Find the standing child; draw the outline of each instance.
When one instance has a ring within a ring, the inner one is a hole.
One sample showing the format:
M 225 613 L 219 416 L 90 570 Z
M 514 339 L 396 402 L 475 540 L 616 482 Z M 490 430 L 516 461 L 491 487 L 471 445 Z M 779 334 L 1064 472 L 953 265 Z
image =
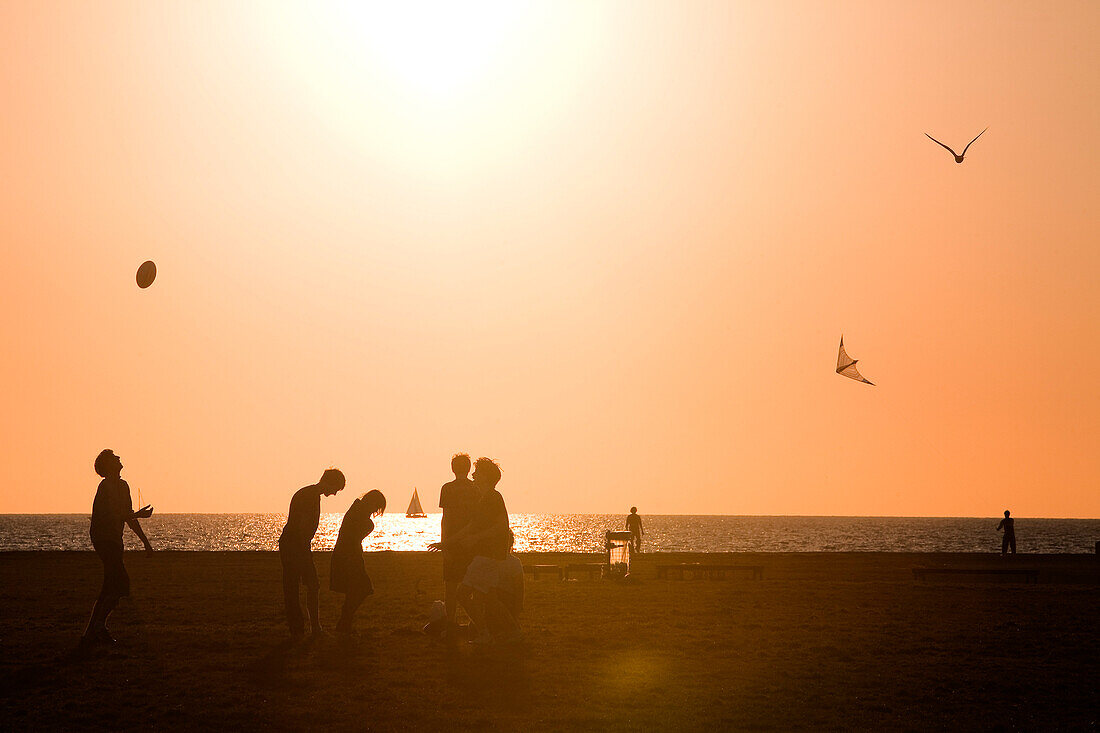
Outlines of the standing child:
M 350 635 L 353 631 L 353 619 L 357 609 L 367 597 L 373 594 L 372 582 L 365 568 L 362 542 L 374 529 L 372 518 L 383 514 L 387 500 L 379 490 L 371 490 L 352 503 L 343 518 L 331 560 L 330 587 L 331 591 L 345 594 L 341 616 L 336 628 L 337 633 Z
M 104 479 L 99 484 L 93 503 L 90 528 L 90 536 L 93 547 L 103 565 L 104 573 L 102 587 L 81 641 L 82 646 L 94 643 L 115 643 L 106 626 L 107 619 L 121 598 L 129 595 L 130 581 L 123 562 L 123 527 L 127 524 L 144 544 L 147 553 L 154 551 L 138 520 L 152 516 L 152 506 L 146 506 L 136 511 L 133 510 L 129 486 L 120 476 L 123 466 L 119 457 L 110 450 L 103 450 L 97 457 L 94 464 L 95 472 Z
M 331 468 L 324 471 L 318 483 L 299 489 L 294 495 L 290 504 L 287 521 L 279 540 L 279 550 L 283 573 L 282 578 L 288 625 L 292 636 L 304 635 L 304 621 L 299 597 L 300 585 L 304 584 L 306 588 L 308 612 L 313 633 L 318 636 L 322 631 L 319 615 L 319 583 L 311 552 L 311 544 L 319 524 L 321 495 L 332 496 L 344 488 L 346 479 L 340 470 Z
M 439 504 L 443 511 L 441 523 L 441 541 L 445 543 L 468 525 L 472 517 L 474 507 L 477 501 L 477 491 L 468 476 L 471 466 L 470 456 L 464 453 L 454 454 L 451 460 L 451 469 L 456 479 L 441 486 Z M 445 544 L 443 552 L 443 574 L 445 597 L 446 633 L 456 628 L 456 614 L 459 595 L 458 588 L 473 557 L 468 548 L 454 544 Z

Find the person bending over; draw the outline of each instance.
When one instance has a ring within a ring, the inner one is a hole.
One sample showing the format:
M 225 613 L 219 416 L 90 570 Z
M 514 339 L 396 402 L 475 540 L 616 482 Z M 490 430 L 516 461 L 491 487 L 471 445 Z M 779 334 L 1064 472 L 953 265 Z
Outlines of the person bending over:
M 313 634 L 322 633 L 319 614 L 319 583 L 311 552 L 311 544 L 319 524 L 321 495 L 332 496 L 345 487 L 345 476 L 337 469 L 331 468 L 324 471 L 318 483 L 299 489 L 294 495 L 290 504 L 287 521 L 279 540 L 279 551 L 282 568 L 283 588 L 287 619 L 291 636 L 304 636 L 304 621 L 300 603 L 300 584 L 306 586 L 307 608 Z
M 129 486 L 120 476 L 123 466 L 119 457 L 110 450 L 103 450 L 97 457 L 94 464 L 95 471 L 102 478 L 94 498 L 90 526 L 90 537 L 93 547 L 103 566 L 103 583 L 81 641 L 84 646 L 94 643 L 115 643 L 106 626 L 107 619 L 122 597 L 129 596 L 130 581 L 123 562 L 123 527 L 127 524 L 143 543 L 147 553 L 152 553 L 153 549 L 138 520 L 152 516 L 153 510 L 149 505 L 134 512 Z
M 373 586 L 365 567 L 362 542 L 374 529 L 372 518 L 383 514 L 386 507 L 386 499 L 380 491 L 372 490 L 355 500 L 344 515 L 332 556 L 330 572 L 330 589 L 334 592 L 346 594 L 339 622 L 336 627 L 338 634 L 353 634 L 353 621 L 356 610 L 368 596 L 373 595 Z

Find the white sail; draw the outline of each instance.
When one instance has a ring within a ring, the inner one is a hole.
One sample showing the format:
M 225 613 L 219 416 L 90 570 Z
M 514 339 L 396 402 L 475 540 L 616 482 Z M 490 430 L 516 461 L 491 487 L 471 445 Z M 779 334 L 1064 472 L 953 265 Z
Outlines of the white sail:
M 414 518 L 427 517 L 421 506 L 417 491 L 414 487 L 414 491 L 407 510 L 406 516 L 410 518 Z

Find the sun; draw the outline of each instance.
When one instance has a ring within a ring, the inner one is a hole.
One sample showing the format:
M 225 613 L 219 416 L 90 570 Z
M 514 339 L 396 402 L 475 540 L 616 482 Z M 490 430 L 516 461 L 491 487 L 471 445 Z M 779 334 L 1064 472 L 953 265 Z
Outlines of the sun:
M 425 0 L 403 2 L 341 3 L 337 6 L 337 23 L 361 45 L 360 52 L 411 95 L 442 101 L 458 96 L 477 83 L 484 83 L 494 64 L 517 39 L 531 8 L 521 1 L 444 2 Z

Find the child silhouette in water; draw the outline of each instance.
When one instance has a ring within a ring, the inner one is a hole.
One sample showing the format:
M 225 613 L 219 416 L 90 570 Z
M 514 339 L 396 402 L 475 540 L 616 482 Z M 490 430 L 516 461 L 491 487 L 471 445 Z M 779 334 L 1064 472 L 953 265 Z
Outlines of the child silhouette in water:
M 152 516 L 152 506 L 146 506 L 136 511 L 133 510 L 129 486 L 120 476 L 123 466 L 119 457 L 110 450 L 103 450 L 96 459 L 94 466 L 96 473 L 102 477 L 93 502 L 90 531 L 92 545 L 103 566 L 104 573 L 102 587 L 81 641 L 82 646 L 98 643 L 115 643 L 106 626 L 107 619 L 121 598 L 129 595 L 130 581 L 123 562 L 123 527 L 127 524 L 144 544 L 147 553 L 151 553 L 153 549 L 138 520 Z
M 356 610 L 368 596 L 373 595 L 373 586 L 365 568 L 362 542 L 374 529 L 372 518 L 383 514 L 387 500 L 379 490 L 372 490 L 355 500 L 344 515 L 331 560 L 330 587 L 331 591 L 346 594 L 341 616 L 336 628 L 337 633 L 353 634 L 353 621 Z

